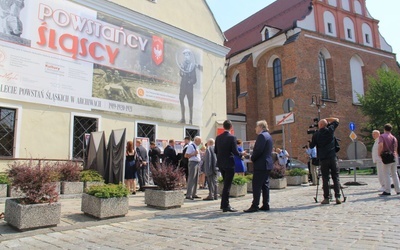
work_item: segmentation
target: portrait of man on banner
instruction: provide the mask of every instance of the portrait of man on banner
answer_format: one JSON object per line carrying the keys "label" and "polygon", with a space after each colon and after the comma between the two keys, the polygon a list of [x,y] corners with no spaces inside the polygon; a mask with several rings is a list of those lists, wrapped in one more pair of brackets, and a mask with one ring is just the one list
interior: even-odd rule
{"label": "portrait of man on banner", "polygon": [[177,55],[177,64],[180,70],[180,74],[181,80],[180,85],[179,98],[181,109],[181,118],[180,123],[186,123],[185,100],[185,96],[187,99],[189,110],[189,119],[188,123],[193,125],[193,100],[194,96],[193,89],[193,85],[195,85],[197,81],[196,70],[198,67],[195,56],[190,49],[184,49],[182,52],[182,56]]}

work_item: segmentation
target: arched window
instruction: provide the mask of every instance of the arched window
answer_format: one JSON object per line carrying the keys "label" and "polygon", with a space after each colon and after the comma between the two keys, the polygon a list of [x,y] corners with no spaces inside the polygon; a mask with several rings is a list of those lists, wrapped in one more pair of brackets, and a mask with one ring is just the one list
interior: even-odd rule
{"label": "arched window", "polygon": [[237,74],[235,80],[235,95],[236,93],[235,98],[235,108],[238,108],[239,106],[239,96],[241,92],[240,87],[240,76],[241,75]]}
{"label": "arched window", "polygon": [[335,0],[328,0],[328,4],[332,6],[337,7],[337,1]]}
{"label": "arched window", "polygon": [[320,81],[321,95],[323,99],[328,99],[329,97],[328,93],[327,76],[326,63],[325,56],[320,52],[318,57],[319,65]]}
{"label": "arched window", "polygon": [[357,0],[355,1],[354,2],[354,8],[356,13],[362,15],[362,8],[361,3]]}
{"label": "arched window", "polygon": [[325,11],[323,15],[324,19],[325,34],[328,35],[337,37],[336,30],[336,23],[335,16],[329,11]]}
{"label": "arched window", "polygon": [[349,0],[342,0],[342,8],[347,11],[350,11],[350,7]]}
{"label": "arched window", "polygon": [[343,21],[344,22],[344,26],[345,38],[347,40],[355,42],[354,28],[354,24],[352,20],[348,17],[345,17]]}
{"label": "arched window", "polygon": [[362,67],[364,66],[363,62],[359,56],[356,55],[351,58],[350,63],[350,68],[352,87],[352,91],[353,103],[355,104],[359,104],[359,100],[358,99],[357,94],[362,95],[364,95],[364,82],[363,78]]}
{"label": "arched window", "polygon": [[282,77],[281,60],[278,58],[273,61],[274,85],[274,89],[275,97],[283,94],[282,81]]}
{"label": "arched window", "polygon": [[371,47],[373,46],[373,42],[372,31],[369,25],[365,23],[362,24],[363,39],[364,45]]}

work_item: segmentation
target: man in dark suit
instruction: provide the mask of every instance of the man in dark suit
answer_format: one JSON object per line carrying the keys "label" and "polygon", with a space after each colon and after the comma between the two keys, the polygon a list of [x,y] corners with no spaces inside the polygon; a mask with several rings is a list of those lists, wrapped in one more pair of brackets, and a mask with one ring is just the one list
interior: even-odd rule
{"label": "man in dark suit", "polygon": [[[253,199],[251,207],[243,212],[255,212],[259,210],[267,211],[270,210],[269,203],[269,174],[273,167],[273,162],[271,154],[272,152],[272,140],[271,136],[268,132],[268,125],[266,121],[262,120],[263,121],[258,121],[255,130],[258,135],[254,146],[253,153],[251,157],[251,161],[253,162],[253,168],[254,168],[252,184],[253,192]],[[261,192],[263,197],[263,204],[261,208],[259,207]]]}
{"label": "man in dark suit", "polygon": [[168,166],[170,165],[174,167],[177,167],[178,159],[175,148],[174,149],[175,143],[176,142],[172,139],[169,140],[169,146],[168,144],[164,150],[164,152],[163,161],[166,166]]}
{"label": "man in dark suit", "polygon": [[149,157],[150,157],[150,161],[152,165],[154,168],[158,168],[160,165],[161,150],[156,146],[155,142],[151,141],[153,142],[150,142],[150,149],[148,153]]}
{"label": "man in dark suit", "polygon": [[223,178],[224,184],[221,200],[221,209],[225,212],[238,212],[230,206],[229,201],[229,193],[234,175],[234,170],[235,164],[234,159],[234,155],[239,156],[240,154],[237,148],[237,138],[229,133],[232,127],[232,124],[230,120],[225,120],[223,124],[224,132],[216,137],[215,148],[215,152],[217,156],[217,167],[219,168]]}

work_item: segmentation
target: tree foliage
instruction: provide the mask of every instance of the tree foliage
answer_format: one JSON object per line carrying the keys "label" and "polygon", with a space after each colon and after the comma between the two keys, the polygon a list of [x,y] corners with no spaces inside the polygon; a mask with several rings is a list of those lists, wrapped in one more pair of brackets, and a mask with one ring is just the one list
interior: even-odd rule
{"label": "tree foliage", "polygon": [[358,95],[361,106],[361,111],[365,116],[369,117],[369,122],[364,126],[363,131],[367,131],[371,132],[374,129],[378,129],[382,131],[382,127],[387,123],[391,123],[393,127],[392,133],[398,137],[400,129],[400,76],[397,72],[389,70],[379,69],[376,77],[370,76],[368,78],[369,86],[364,96]]}

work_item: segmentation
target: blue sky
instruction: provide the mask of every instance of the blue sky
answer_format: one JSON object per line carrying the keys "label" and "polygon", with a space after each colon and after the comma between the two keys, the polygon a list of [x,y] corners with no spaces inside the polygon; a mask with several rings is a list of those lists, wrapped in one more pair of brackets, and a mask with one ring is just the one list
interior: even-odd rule
{"label": "blue sky", "polygon": [[[400,0],[385,0],[381,1],[377,0],[367,0],[367,7],[372,17],[380,21],[379,26],[380,33],[393,48],[393,52],[397,54],[397,61],[400,61],[400,30],[399,26],[400,22]],[[206,0],[212,11],[222,31],[226,30],[260,10],[275,1],[273,0]]]}

